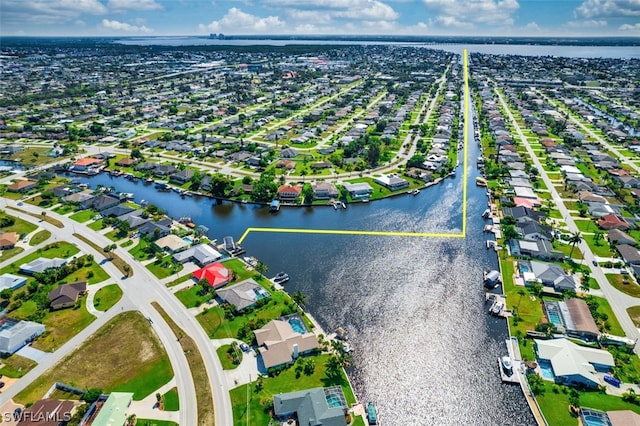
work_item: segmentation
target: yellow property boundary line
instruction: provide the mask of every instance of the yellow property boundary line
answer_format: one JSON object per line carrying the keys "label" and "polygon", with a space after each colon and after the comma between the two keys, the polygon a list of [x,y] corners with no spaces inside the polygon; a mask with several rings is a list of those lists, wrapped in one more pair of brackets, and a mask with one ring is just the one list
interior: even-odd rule
{"label": "yellow property boundary line", "polygon": [[467,218],[467,196],[468,174],[467,170],[468,160],[467,156],[468,146],[469,110],[468,58],[468,52],[464,48],[463,55],[464,97],[464,120],[463,130],[464,134],[463,153],[463,182],[462,231],[459,233],[432,233],[410,232],[374,231],[342,230],[318,229],[273,228],[247,228],[237,243],[241,244],[248,235],[253,232],[274,233],[320,234],[343,235],[387,236],[406,237],[466,238]]}

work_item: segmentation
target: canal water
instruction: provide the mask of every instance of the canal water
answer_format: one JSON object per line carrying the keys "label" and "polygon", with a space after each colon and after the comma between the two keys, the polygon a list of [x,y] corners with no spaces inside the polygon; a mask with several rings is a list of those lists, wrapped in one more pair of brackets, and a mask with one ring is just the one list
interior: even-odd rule
{"label": "canal water", "polygon": [[[480,152],[469,129],[468,217],[466,238],[433,238],[265,233],[250,233],[243,243],[249,254],[261,259],[270,267],[269,275],[285,270],[292,279],[285,285],[290,292],[299,290],[309,297],[307,309],[328,333],[339,327],[346,328],[355,364],[348,372],[360,401],[376,401],[384,425],[522,425],[535,424],[519,387],[501,384],[496,358],[506,354],[505,340],[508,336],[505,321],[487,315],[482,280],[483,268],[498,266],[495,252],[485,250],[484,220],[480,216],[488,205],[485,190],[474,185],[478,173],[474,163]],[[146,200],[159,206],[174,218],[189,216],[197,223],[208,227],[210,237],[219,239],[228,235],[238,239],[248,227],[404,231],[444,233],[460,233],[462,226],[462,169],[460,165],[455,176],[414,196],[407,195],[336,210],[332,208],[282,208],[278,214],[270,214],[265,207],[225,202],[218,206],[212,199],[193,197],[181,198],[176,192],[157,192],[152,185],[106,174],[79,178],[91,185],[113,186],[119,191],[134,193],[136,201]]]}

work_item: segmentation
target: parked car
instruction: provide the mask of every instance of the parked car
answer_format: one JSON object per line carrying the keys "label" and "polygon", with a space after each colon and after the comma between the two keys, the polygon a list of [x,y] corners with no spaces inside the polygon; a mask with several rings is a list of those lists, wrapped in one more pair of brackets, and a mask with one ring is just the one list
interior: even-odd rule
{"label": "parked car", "polygon": [[252,349],[245,343],[241,343],[239,346],[242,351],[244,352],[248,352]]}

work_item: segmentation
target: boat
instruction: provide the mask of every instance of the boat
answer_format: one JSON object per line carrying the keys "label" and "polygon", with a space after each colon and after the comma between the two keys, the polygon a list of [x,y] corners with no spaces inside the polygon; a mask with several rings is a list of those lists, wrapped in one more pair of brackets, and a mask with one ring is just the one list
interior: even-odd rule
{"label": "boat", "polygon": [[486,209],[482,214],[482,217],[486,219],[490,217],[491,213],[490,209]]}
{"label": "boat", "polygon": [[337,210],[338,209],[338,205],[335,201],[333,204],[334,210]]}
{"label": "boat", "polygon": [[484,178],[479,176],[477,177],[476,178],[476,185],[482,187],[487,187],[487,180]]}
{"label": "boat", "polygon": [[154,181],[153,178],[150,177],[146,179],[147,184],[148,183],[152,183]]}
{"label": "boat", "polygon": [[275,283],[280,284],[287,282],[289,279],[289,277],[287,273],[283,272],[280,272],[272,279]]}
{"label": "boat", "polygon": [[343,209],[346,209],[347,207],[347,205],[343,202],[342,201],[341,205]]}
{"label": "boat", "polygon": [[513,373],[513,367],[511,359],[507,356],[503,356],[502,358],[501,356],[501,363],[502,367],[507,374],[509,375]]}
{"label": "boat", "polygon": [[493,304],[490,310],[491,314],[495,315],[499,315],[502,310],[503,310],[504,306],[504,302],[500,301],[497,301],[497,302]]}
{"label": "boat", "polygon": [[412,194],[415,196],[419,194],[420,193],[420,189],[417,189],[416,187],[416,189],[412,191]]}
{"label": "boat", "polygon": [[379,425],[378,420],[378,415],[376,407],[374,403],[373,402],[369,402],[366,407],[366,411],[367,419],[369,425]]}
{"label": "boat", "polygon": [[247,199],[242,199],[241,202],[243,204],[247,204],[248,203]]}
{"label": "boat", "polygon": [[362,201],[364,203],[368,203],[369,201],[369,199],[367,198],[363,198]]}
{"label": "boat", "polygon": [[140,206],[142,206],[143,207],[148,205],[148,201],[147,201],[143,199],[143,200],[140,201]]}

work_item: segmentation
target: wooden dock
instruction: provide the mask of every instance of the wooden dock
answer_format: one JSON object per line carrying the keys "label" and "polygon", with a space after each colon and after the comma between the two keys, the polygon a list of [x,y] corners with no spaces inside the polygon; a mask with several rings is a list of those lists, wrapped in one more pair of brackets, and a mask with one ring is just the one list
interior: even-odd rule
{"label": "wooden dock", "polygon": [[521,384],[521,380],[525,380],[522,374],[522,362],[520,359],[519,353],[516,353],[517,349],[518,348],[514,349],[511,339],[505,341],[506,346],[508,355],[512,363],[512,374],[510,375],[507,374],[502,367],[501,359],[499,356],[497,360],[502,381],[505,383]]}

